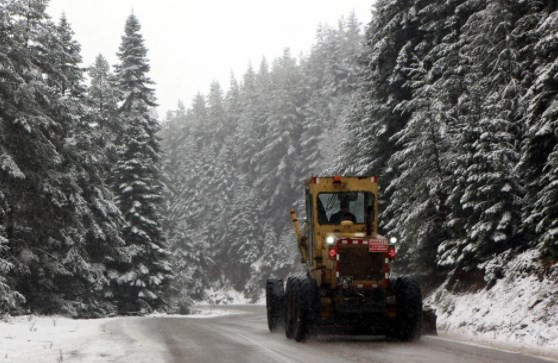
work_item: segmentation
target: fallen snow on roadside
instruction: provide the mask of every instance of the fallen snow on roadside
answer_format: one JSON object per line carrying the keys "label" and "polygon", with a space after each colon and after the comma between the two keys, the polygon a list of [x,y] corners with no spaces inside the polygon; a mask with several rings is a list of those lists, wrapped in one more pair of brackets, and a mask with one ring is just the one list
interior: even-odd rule
{"label": "fallen snow on roadside", "polygon": [[[128,348],[135,343],[126,340],[126,335],[115,335],[104,329],[103,325],[108,322],[123,322],[129,319],[145,319],[145,317],[125,317],[101,319],[82,320],[55,316],[48,317],[30,315],[11,318],[5,321],[0,321],[0,362],[54,362],[88,362],[111,361],[128,361],[134,354]],[[245,313],[233,307],[222,306],[195,306],[190,315],[163,314],[155,313],[147,317],[178,318],[193,319],[221,317],[226,315],[239,314]],[[133,362],[149,362],[158,361],[161,357],[158,346],[153,346],[151,356],[134,357]],[[125,328],[127,324],[121,324]]]}
{"label": "fallen snow on roadside", "polygon": [[507,262],[502,264],[503,257],[498,257],[484,266],[488,278],[499,276],[491,288],[485,288],[477,292],[460,294],[447,291],[445,284],[428,298],[427,302],[437,309],[439,329],[476,338],[488,338],[497,342],[512,343],[518,348],[523,347],[552,352],[558,350],[558,267],[555,266],[543,274],[544,267],[539,262],[538,254],[534,251],[528,251]]}
{"label": "fallen snow on roadside", "polygon": [[241,314],[245,312],[232,308],[221,307],[209,306],[197,306],[193,309],[192,314],[185,316],[191,318],[211,318],[218,317],[226,315]]}
{"label": "fallen snow on roadside", "polygon": [[202,301],[197,301],[197,304],[202,305],[265,305],[265,294],[263,290],[259,297],[255,302],[251,299],[246,297],[243,292],[236,291],[232,288],[223,288],[217,289],[211,288],[206,291],[206,298]]}
{"label": "fallen snow on roadside", "polygon": [[225,305],[202,305],[200,306],[195,306],[191,309],[191,313],[187,315],[158,313],[154,313],[147,316],[150,317],[175,318],[196,319],[211,318],[220,317],[228,315],[238,314],[242,314],[246,312],[233,308],[229,308]]}
{"label": "fallen snow on roadside", "polygon": [[81,353],[83,343],[99,335],[102,325],[110,319],[78,320],[60,317],[41,317],[29,315],[11,318],[7,321],[0,321],[0,362],[57,362],[70,361],[79,357]]}

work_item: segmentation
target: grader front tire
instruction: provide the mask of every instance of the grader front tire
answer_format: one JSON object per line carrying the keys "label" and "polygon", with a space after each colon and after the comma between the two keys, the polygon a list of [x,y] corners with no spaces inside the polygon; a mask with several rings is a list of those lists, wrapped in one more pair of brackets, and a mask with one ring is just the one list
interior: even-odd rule
{"label": "grader front tire", "polygon": [[297,290],[294,296],[295,300],[294,304],[295,318],[295,325],[293,333],[293,337],[297,342],[301,342],[305,340],[314,321],[318,313],[318,306],[317,306],[319,299],[317,286],[314,280],[307,276],[298,276]]}
{"label": "grader front tire", "polygon": [[397,337],[402,341],[414,341],[420,339],[422,323],[422,298],[420,285],[416,278],[408,276],[397,278],[395,285],[395,290],[397,309]]}
{"label": "grader front tire", "polygon": [[285,296],[285,314],[284,312],[285,320],[285,334],[288,339],[292,339],[294,335],[295,325],[296,320],[295,319],[295,296],[297,292],[298,288],[298,281],[297,277],[290,276],[287,281]]}

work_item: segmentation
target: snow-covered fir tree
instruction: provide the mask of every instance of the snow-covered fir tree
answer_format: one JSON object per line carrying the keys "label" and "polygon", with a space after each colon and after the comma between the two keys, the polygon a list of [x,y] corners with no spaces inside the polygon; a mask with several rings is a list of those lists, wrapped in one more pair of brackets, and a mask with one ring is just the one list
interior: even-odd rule
{"label": "snow-covered fir tree", "polygon": [[120,240],[120,214],[112,202],[112,195],[100,175],[100,170],[92,157],[94,131],[90,127],[83,103],[84,91],[79,44],[74,40],[71,28],[64,17],[57,26],[45,15],[46,1],[12,1],[2,3],[3,21],[9,22],[0,35],[5,53],[2,75],[3,81],[1,126],[2,132],[2,181],[0,187],[3,205],[2,230],[2,254],[8,256],[10,264],[3,266],[3,273],[9,271],[8,282],[26,298],[26,308],[43,313],[58,312],[76,315],[98,316],[114,310],[107,281],[108,272],[106,262],[119,256],[116,249]]}
{"label": "snow-covered fir tree", "polygon": [[540,3],[535,12],[528,12],[528,19],[533,19],[534,39],[531,39],[534,59],[534,79],[527,93],[529,103],[524,117],[526,130],[522,145],[521,161],[518,166],[523,178],[526,182],[526,194],[523,209],[523,222],[524,230],[533,245],[542,244],[544,252],[556,258],[558,251],[556,243],[556,222],[557,216],[555,208],[556,194],[556,151],[558,147],[558,125],[556,121],[558,101],[557,89],[558,85],[555,75],[558,70],[558,44],[555,40],[558,23],[558,13],[556,7],[546,6]]}
{"label": "snow-covered fir tree", "polygon": [[299,183],[297,163],[298,159],[302,120],[301,107],[304,102],[302,88],[300,81],[299,70],[296,64],[296,59],[292,58],[287,49],[282,56],[275,61],[271,75],[272,94],[269,118],[265,119],[266,131],[263,141],[263,148],[255,155],[259,160],[258,167],[259,175],[254,185],[263,190],[270,196],[264,200],[265,208],[263,212],[276,218],[286,212],[296,198],[296,192],[301,190]]}
{"label": "snow-covered fir tree", "polygon": [[[518,243],[523,188],[514,170],[519,160],[518,148],[521,130],[517,118],[520,98],[522,93],[520,86],[516,80],[519,75],[519,65],[517,61],[517,45],[510,36],[517,12],[504,1],[489,4],[486,9],[472,16],[466,29],[466,33],[471,41],[464,46],[464,54],[475,62],[475,67],[481,67],[476,73],[483,78],[476,80],[485,86],[485,98],[482,117],[477,121],[479,138],[473,142],[472,162],[468,168],[467,186],[461,202],[472,211],[465,228],[468,232],[469,242],[465,252],[475,255],[477,261],[512,247]],[[491,34],[491,47],[486,46],[486,34]]]}
{"label": "snow-covered fir tree", "polygon": [[417,274],[431,274],[435,268],[438,245],[448,237],[443,226],[448,212],[444,205],[448,192],[449,177],[447,154],[450,147],[447,143],[448,139],[445,134],[447,126],[438,102],[431,101],[435,99],[434,76],[424,60],[416,59],[409,71],[409,85],[413,93],[411,100],[402,102],[398,107],[404,108],[411,116],[408,121],[406,127],[392,136],[400,150],[392,154],[387,166],[400,171],[386,188],[391,197],[385,213],[393,216],[386,225],[387,230],[401,239],[402,245],[400,261]]}
{"label": "snow-covered fir tree", "polygon": [[118,115],[122,130],[119,139],[118,160],[113,171],[113,182],[117,203],[124,217],[126,224],[123,231],[123,236],[126,243],[127,260],[122,262],[119,267],[123,273],[116,280],[120,308],[124,311],[136,311],[147,306],[152,309],[164,307],[168,294],[168,286],[171,274],[168,246],[163,234],[160,215],[162,200],[162,189],[160,165],[161,161],[159,141],[157,133],[161,128],[153,113],[153,108],[156,104],[152,82],[148,76],[150,68],[147,58],[147,51],[141,34],[139,20],[132,13],[126,21],[125,31],[118,53],[120,63],[116,66],[115,75],[121,98]]}
{"label": "snow-covered fir tree", "polygon": [[120,127],[117,117],[118,91],[116,87],[114,78],[107,60],[100,53],[96,58],[94,63],[88,70],[90,81],[85,100],[90,123],[95,132],[96,137],[92,141],[95,145],[97,163],[101,165],[103,173],[104,180],[108,180],[113,166],[117,159],[117,153],[116,138]]}

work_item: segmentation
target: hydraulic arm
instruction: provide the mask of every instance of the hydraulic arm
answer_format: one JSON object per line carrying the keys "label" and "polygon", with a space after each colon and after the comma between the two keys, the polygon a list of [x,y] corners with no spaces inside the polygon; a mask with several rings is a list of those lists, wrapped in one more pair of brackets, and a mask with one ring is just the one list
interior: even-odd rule
{"label": "hydraulic arm", "polygon": [[302,234],[299,221],[297,217],[295,209],[291,209],[290,214],[292,222],[293,222],[295,231],[297,238],[298,247],[300,251],[302,258],[302,263],[305,264],[308,258],[307,253],[306,237],[302,235]]}

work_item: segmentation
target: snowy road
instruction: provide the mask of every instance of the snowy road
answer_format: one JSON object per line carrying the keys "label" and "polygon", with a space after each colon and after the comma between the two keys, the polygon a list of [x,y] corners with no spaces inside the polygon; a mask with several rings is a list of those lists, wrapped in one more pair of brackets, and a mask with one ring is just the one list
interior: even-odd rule
{"label": "snowy road", "polygon": [[436,337],[425,337],[416,343],[387,342],[369,337],[315,337],[302,344],[286,339],[283,333],[268,333],[265,317],[265,308],[261,306],[235,306],[236,314],[203,319],[160,317],[133,319],[119,319],[106,323],[103,328],[108,334],[118,339],[127,339],[126,351],[120,351],[117,358],[109,361],[118,362],[153,362],[157,361],[174,362],[343,362],[468,362],[550,362],[547,360],[518,353],[498,350]]}

